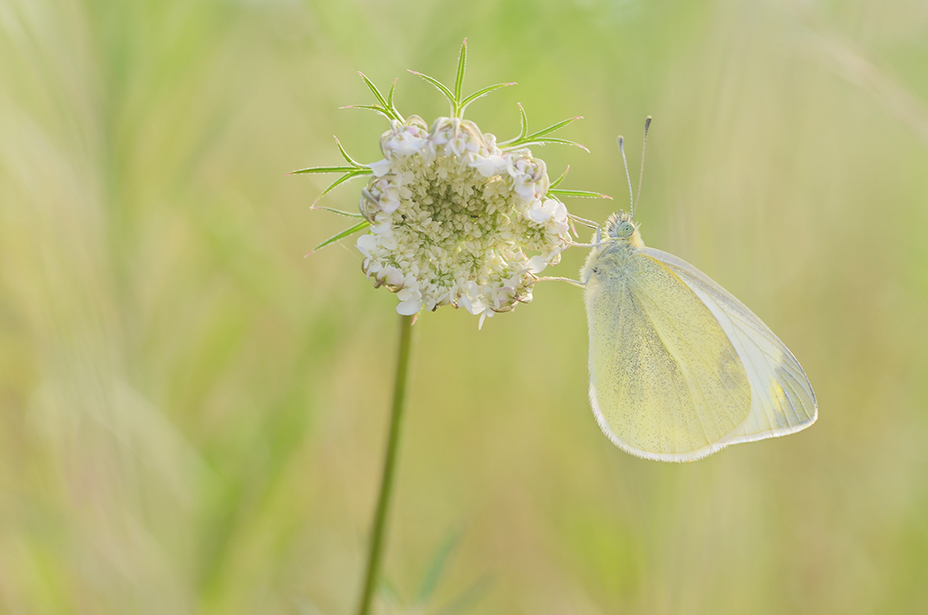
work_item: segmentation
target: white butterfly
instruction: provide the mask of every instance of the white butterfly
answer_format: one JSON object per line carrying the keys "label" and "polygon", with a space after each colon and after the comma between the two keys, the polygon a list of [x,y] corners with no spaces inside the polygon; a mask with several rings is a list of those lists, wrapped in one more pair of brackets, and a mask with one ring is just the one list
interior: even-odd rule
{"label": "white butterfly", "polygon": [[679,462],[699,459],[729,445],[793,433],[811,425],[817,419],[817,404],[809,381],[798,361],[768,327],[741,302],[696,268],[671,254],[644,246],[632,213],[613,214],[606,223],[604,239],[598,231],[580,278],[585,290],[590,339],[590,401],[598,423],[610,440],[627,452],[648,459]]}

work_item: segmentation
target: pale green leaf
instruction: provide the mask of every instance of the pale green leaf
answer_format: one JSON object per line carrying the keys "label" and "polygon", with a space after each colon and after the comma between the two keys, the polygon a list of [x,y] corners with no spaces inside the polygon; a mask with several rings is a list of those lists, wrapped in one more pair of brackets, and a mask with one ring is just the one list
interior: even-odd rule
{"label": "pale green leaf", "polygon": [[397,119],[385,109],[378,105],[347,105],[340,108],[343,109],[361,109],[370,110],[378,113],[382,115],[388,119]]}
{"label": "pale green leaf", "polygon": [[532,134],[525,138],[533,140],[545,135],[552,133],[576,121],[582,119],[581,115],[576,117],[570,118],[557,123],[547,128]]}
{"label": "pale green leaf", "polygon": [[338,148],[340,152],[345,159],[349,163],[356,168],[366,168],[366,165],[363,165],[354,160],[349,156],[339,140],[336,135],[335,140]]}
{"label": "pale green leaf", "polygon": [[459,55],[459,60],[456,75],[453,97],[453,102],[460,112],[464,109],[460,107],[461,103],[462,89],[466,66],[467,46],[467,40],[465,38],[462,44]]}
{"label": "pale green leaf", "polygon": [[312,167],[293,171],[291,174],[310,174],[333,173],[349,173],[355,171],[357,167],[349,166],[348,167],[342,166],[333,166],[329,167]]}
{"label": "pale green leaf", "polygon": [[367,85],[379,103],[382,108],[380,111],[389,118],[399,121],[403,121],[401,117],[392,109],[392,105],[389,104],[378,89],[369,78],[360,71],[359,74]]}
{"label": "pale green leaf", "polygon": [[555,180],[549,186],[549,193],[553,189],[557,187],[566,177],[570,170],[570,166],[568,165],[563,173]]}
{"label": "pale green leaf", "polygon": [[470,95],[462,101],[460,103],[460,114],[462,115],[467,106],[471,103],[483,97],[496,90],[517,84],[514,82],[507,83],[502,83],[486,87]]}
{"label": "pale green leaf", "polygon": [[427,75],[409,69],[409,72],[423,79],[431,84],[439,90],[449,101],[454,108],[455,102],[454,94],[445,86],[437,80]]}
{"label": "pale green leaf", "polygon": [[315,200],[314,204],[340,185],[353,179],[360,176],[372,174],[372,170],[365,168],[354,169],[341,177],[328,186]]}
{"label": "pale green leaf", "polygon": [[545,137],[543,138],[535,138],[537,139],[528,138],[507,143],[503,150],[509,150],[532,145],[539,145],[543,146],[549,144],[557,144],[568,145],[580,148],[589,153],[589,150],[581,144],[569,140],[549,137]]}
{"label": "pale green leaf", "polygon": [[362,214],[358,212],[349,212],[328,207],[322,206],[317,206],[313,205],[311,209],[325,211],[337,214],[342,216],[354,218],[363,218]]}
{"label": "pale green leaf", "polygon": [[553,189],[549,188],[546,194],[562,197],[598,198],[607,199],[612,199],[612,197],[606,194],[600,193],[596,193],[591,191],[575,190]]}
{"label": "pale green leaf", "polygon": [[370,226],[370,222],[363,220],[351,227],[333,236],[316,246],[310,253],[315,252],[327,246],[364,229]]}

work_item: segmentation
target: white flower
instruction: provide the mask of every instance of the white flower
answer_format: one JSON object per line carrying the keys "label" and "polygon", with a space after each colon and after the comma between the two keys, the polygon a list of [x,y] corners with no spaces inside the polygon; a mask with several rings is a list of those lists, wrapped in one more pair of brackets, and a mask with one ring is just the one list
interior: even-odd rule
{"label": "white flower", "polygon": [[385,142],[382,138],[381,147],[386,159],[395,156],[408,156],[418,152],[428,137],[428,132],[420,124],[401,124],[395,120],[391,120],[392,131],[388,131],[385,135],[390,133],[391,137]]}
{"label": "white flower", "polygon": [[384,159],[380,161],[367,166],[372,170],[375,177],[382,177],[389,171],[390,167],[390,160]]}
{"label": "white flower", "polygon": [[397,267],[389,266],[384,269],[384,281],[389,286],[400,286],[403,282],[404,278],[402,273]]}
{"label": "white flower", "polygon": [[532,204],[527,213],[527,216],[533,221],[539,224],[546,222],[551,217],[552,213],[549,209],[544,206],[540,200],[536,200]]}
{"label": "white flower", "polygon": [[378,243],[376,238],[370,234],[360,236],[356,242],[356,246],[361,253],[367,258],[371,258],[371,251],[377,247]]}
{"label": "white flower", "polygon": [[521,302],[531,301],[535,274],[559,260],[561,251],[570,245],[566,206],[546,195],[549,184],[544,161],[534,158],[528,149],[500,150],[493,135],[482,133],[474,122],[455,118],[438,118],[428,130],[421,119],[413,115],[404,123],[394,121],[380,140],[384,159],[369,166],[374,173],[360,200],[361,213],[371,222],[370,232],[357,240],[357,247],[364,257],[362,268],[376,286],[385,286],[398,295],[398,313],[409,315],[449,304],[480,316],[480,324],[495,313],[509,311]]}
{"label": "white flower", "polygon": [[547,267],[548,261],[542,256],[538,255],[531,258],[528,263],[528,268],[531,273],[536,274],[541,272]]}
{"label": "white flower", "polygon": [[396,189],[390,189],[383,192],[378,200],[383,212],[389,214],[395,211],[400,206],[400,199]]}
{"label": "white flower", "polygon": [[499,174],[502,170],[506,169],[507,162],[501,155],[496,154],[492,155],[475,157],[475,160],[469,165],[478,170],[483,177],[491,177]]}

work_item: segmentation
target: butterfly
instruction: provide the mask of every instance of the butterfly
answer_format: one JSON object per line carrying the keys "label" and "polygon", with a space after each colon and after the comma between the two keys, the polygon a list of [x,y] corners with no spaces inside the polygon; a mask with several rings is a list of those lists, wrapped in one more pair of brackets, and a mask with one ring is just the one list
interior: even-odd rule
{"label": "butterfly", "polygon": [[810,382],[798,361],[783,343],[750,309],[701,271],[674,255],[645,246],[633,217],[635,200],[630,211],[613,214],[606,222],[604,236],[598,228],[581,275],[589,327],[589,398],[598,424],[612,442],[629,453],[651,460],[680,462],[696,460],[729,445],[789,434],[809,427],[817,419],[817,403]]}

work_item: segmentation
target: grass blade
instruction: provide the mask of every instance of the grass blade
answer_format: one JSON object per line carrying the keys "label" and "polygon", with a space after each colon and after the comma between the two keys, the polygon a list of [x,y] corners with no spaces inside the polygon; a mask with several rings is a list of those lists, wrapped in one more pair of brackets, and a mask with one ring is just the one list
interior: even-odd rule
{"label": "grass blade", "polygon": [[462,531],[455,531],[450,534],[440,546],[436,552],[424,578],[415,600],[417,604],[426,604],[433,594],[440,579],[442,573],[452,553],[456,547],[462,535]]}
{"label": "grass blade", "polygon": [[381,580],[379,586],[381,595],[394,606],[400,606],[403,601],[401,598],[400,594],[395,585],[386,577]]}

